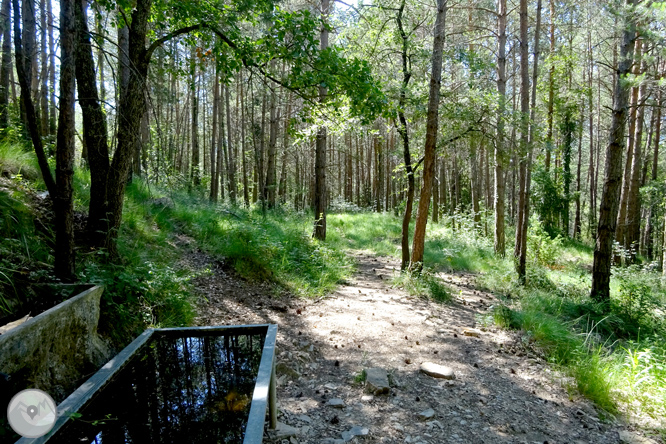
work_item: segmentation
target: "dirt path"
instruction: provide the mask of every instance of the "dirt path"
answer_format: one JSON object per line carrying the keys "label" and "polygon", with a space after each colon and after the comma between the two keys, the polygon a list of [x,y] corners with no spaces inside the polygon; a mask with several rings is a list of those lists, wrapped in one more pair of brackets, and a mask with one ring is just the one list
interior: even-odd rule
{"label": "dirt path", "polygon": [[[306,443],[380,442],[385,443],[592,443],[649,442],[614,425],[602,422],[589,402],[578,397],[571,399],[557,377],[541,359],[522,346],[518,336],[493,328],[485,329],[477,323],[494,302],[491,295],[474,290],[470,275],[444,275],[456,297],[453,304],[441,304],[408,296],[403,291],[391,287],[390,278],[400,265],[392,259],[357,254],[358,272],[352,280],[327,297],[313,302],[271,295],[270,287],[250,284],[237,278],[220,263],[212,263],[200,252],[189,259],[212,267],[212,273],[197,280],[196,286],[208,299],[201,304],[200,325],[278,323],[278,397],[281,423],[286,424],[281,437],[271,436],[275,442]],[[359,376],[364,368],[380,368],[388,373],[391,383],[389,395],[369,395]],[[420,364],[427,361],[448,366],[455,372],[455,380],[436,379],[419,371]],[[478,337],[464,335],[465,329],[476,329]]]}

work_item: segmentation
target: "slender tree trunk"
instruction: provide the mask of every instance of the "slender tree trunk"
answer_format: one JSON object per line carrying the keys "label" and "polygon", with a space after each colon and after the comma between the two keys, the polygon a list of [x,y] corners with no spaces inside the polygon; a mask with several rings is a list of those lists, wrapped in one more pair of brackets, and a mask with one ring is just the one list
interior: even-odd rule
{"label": "slender tree trunk", "polygon": [[397,23],[401,41],[402,71],[403,77],[400,91],[398,111],[399,123],[398,132],[402,139],[403,145],[403,156],[407,181],[407,192],[405,210],[402,221],[401,234],[401,270],[406,270],[409,265],[410,257],[409,230],[412,214],[415,189],[415,181],[411,158],[407,120],[404,111],[406,103],[407,88],[412,75],[410,61],[407,51],[409,46],[409,40],[404,28],[402,21],[405,5],[405,0],[402,0],[397,16]]}
{"label": "slender tree trunk", "polygon": [[47,81],[48,77],[48,65],[47,60],[48,56],[47,51],[47,42],[48,36],[47,32],[46,7],[46,2],[52,0],[40,0],[40,25],[41,29],[40,50],[40,61],[41,69],[39,78],[40,82],[40,86],[39,95],[41,112],[42,135],[49,135],[49,117],[48,94],[48,85]]}
{"label": "slender tree trunk", "polygon": [[56,225],[55,273],[61,280],[73,280],[75,276],[75,265],[73,215],[73,186],[75,139],[74,135],[75,131],[74,119],[75,111],[75,62],[76,30],[74,24],[73,11],[74,3],[81,0],[60,0],[60,94],[56,159],[56,175],[57,193],[55,201]]}
{"label": "slender tree trunk", "polygon": [[240,99],[241,125],[240,123],[241,133],[241,156],[243,179],[243,192],[245,204],[248,208],[250,204],[248,184],[248,178],[246,160],[245,122],[245,107],[243,81],[242,70],[240,73],[239,85],[240,93],[239,95]]}
{"label": "slender tree trunk", "polygon": [[625,125],[628,100],[628,90],[624,84],[625,78],[630,72],[633,59],[633,52],[636,24],[631,17],[635,0],[627,0],[626,4],[629,11],[624,15],[626,22],[623,33],[614,91],[613,103],[612,120],[609,141],[606,152],[606,161],[604,185],[600,206],[600,211],[593,265],[591,296],[595,300],[607,303],[610,301],[610,280],[612,256],[612,244],[616,226],[622,176],[622,153],[625,141]]}
{"label": "slender tree trunk", "polygon": [[[547,127],[548,126],[546,141],[546,150],[545,167],[546,171],[550,171],[551,155],[553,148],[553,126],[554,104],[554,99],[555,81],[554,77],[555,73],[555,65],[551,64],[549,72],[548,99]],[[555,0],[549,0],[550,14],[550,52],[551,56],[555,56]]]}
{"label": "slender tree trunk", "polygon": [[[575,204],[576,206],[573,233],[573,237],[580,240],[581,234],[581,175],[582,153],[583,121],[583,117],[581,117],[581,121],[578,128],[579,133],[578,142],[578,151],[577,168],[576,172],[577,176],[576,181],[576,195]],[[581,110],[584,110],[584,104],[581,102]]]}
{"label": "slender tree trunk", "polygon": [[588,83],[587,102],[589,117],[589,163],[588,178],[590,202],[589,217],[589,224],[591,237],[596,238],[596,190],[595,155],[594,132],[593,94],[593,61],[591,37],[591,32],[588,32]]}
{"label": "slender tree trunk", "polygon": [[49,114],[49,135],[54,136],[56,135],[56,104],[55,87],[56,83],[55,46],[52,4],[52,0],[46,0],[47,12],[48,43],[49,65],[49,83],[51,86],[49,93],[49,105],[50,109]]}
{"label": "slender tree trunk", "polygon": [[264,198],[267,202],[268,208],[274,208],[276,204],[276,161],[277,135],[280,116],[277,104],[277,94],[274,88],[271,93],[269,116],[269,140],[267,158],[266,181],[263,188],[263,194]]}
{"label": "slender tree trunk", "polygon": [[495,146],[495,168],[494,172],[495,184],[494,203],[495,221],[494,244],[495,254],[501,257],[505,257],[505,180],[506,150],[504,144],[504,135],[505,121],[504,116],[506,108],[506,23],[507,14],[506,5],[506,0],[498,0],[498,44],[497,85],[499,96],[499,103],[497,121],[497,138]]}
{"label": "slender tree trunk", "polygon": [[198,72],[197,61],[194,45],[191,50],[190,59],[190,87],[192,99],[191,106],[191,134],[192,160],[190,176],[195,187],[200,185],[201,178],[200,163],[199,140],[198,134],[199,132],[199,104],[198,81]]}
{"label": "slender tree trunk", "polygon": [[7,129],[9,120],[8,118],[9,108],[10,82],[10,76],[12,68],[11,63],[11,26],[10,19],[11,5],[10,0],[2,0],[2,4],[0,13],[2,26],[2,57],[0,67],[0,129]]}
{"label": "slender tree trunk", "polygon": [[438,110],[441,84],[442,56],[444,47],[447,0],[437,0],[437,12],[434,33],[434,39],[431,63],[432,68],[429,91],[429,99],[428,103],[424,157],[423,181],[414,232],[410,269],[421,271],[423,261],[426,227],[436,160],[436,148],[438,125]]}
{"label": "slender tree trunk", "polygon": [[528,209],[527,200],[527,187],[529,140],[529,77],[528,25],[528,15],[527,0],[520,0],[520,53],[521,59],[520,68],[521,85],[520,89],[521,109],[521,115],[520,128],[521,132],[519,170],[519,185],[518,222],[516,232],[516,244],[514,254],[519,280],[524,283],[526,272],[526,243],[527,213]]}
{"label": "slender tree trunk", "polygon": [[218,110],[220,98],[219,89],[219,69],[216,63],[213,89],[212,123],[211,134],[210,157],[211,170],[210,199],[213,202],[217,202],[218,198],[218,189],[216,154],[217,156],[216,147],[217,149],[216,140],[218,129]]}
{"label": "slender tree trunk", "polygon": [[[635,147],[635,137],[639,95],[639,87],[633,87],[631,91],[631,101],[630,106],[628,142],[621,192],[619,211],[616,224],[615,240],[621,245],[626,248],[628,244],[626,243],[627,223],[627,214],[629,203],[630,194],[633,158]],[[633,75],[640,75],[640,61],[642,58],[642,41],[637,39],[634,45],[634,56]],[[621,260],[617,256],[616,261]]]}
{"label": "slender tree trunk", "polygon": [[228,165],[229,197],[233,205],[236,205],[237,189],[236,178],[235,174],[236,168],[234,145],[232,142],[232,130],[230,106],[230,88],[227,84],[224,89],[225,95],[226,113],[227,125]]}
{"label": "slender tree trunk", "polygon": [[[626,229],[624,246],[626,250],[630,251],[633,259],[637,253],[640,234],[641,208],[640,188],[642,180],[641,176],[643,163],[642,144],[645,109],[644,103],[648,94],[647,83],[644,82],[640,85],[638,94],[632,163],[630,182],[628,192],[627,206],[625,223]],[[644,57],[641,62],[640,72],[645,72],[647,67]],[[642,40],[639,40],[636,44],[642,46]]]}
{"label": "slender tree trunk", "polygon": [[[314,213],[315,217],[313,237],[320,240],[326,240],[326,152],[327,130],[325,126],[321,126],[318,130],[316,138],[315,167]],[[328,19],[329,11],[329,0],[321,0],[321,7],[322,25],[320,33],[320,49],[323,51],[328,48],[328,29],[326,24]],[[323,104],[326,100],[327,92],[327,87],[319,86],[319,102]]]}
{"label": "slender tree trunk", "polygon": [[57,195],[57,187],[50,170],[46,156],[40,131],[41,126],[39,122],[39,116],[36,112],[32,98],[30,80],[26,71],[26,66],[30,66],[30,63],[26,62],[22,43],[21,30],[20,28],[21,18],[18,0],[13,0],[12,4],[14,11],[14,34],[15,54],[17,75],[21,89],[21,99],[26,117],[28,131],[34,147],[41,173],[51,199],[55,199]]}

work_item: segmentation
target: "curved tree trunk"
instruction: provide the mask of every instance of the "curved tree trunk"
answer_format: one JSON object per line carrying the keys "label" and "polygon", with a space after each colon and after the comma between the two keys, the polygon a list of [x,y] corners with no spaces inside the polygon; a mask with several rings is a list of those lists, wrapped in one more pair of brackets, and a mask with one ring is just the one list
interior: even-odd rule
{"label": "curved tree trunk", "polygon": [[447,0],[437,0],[437,12],[434,33],[434,39],[432,57],[432,69],[430,82],[426,129],[423,179],[413,240],[413,247],[410,264],[410,269],[420,271],[422,267],[423,261],[426,226],[428,218],[428,214],[436,160],[436,146],[438,126],[438,110],[441,84],[442,56],[445,38],[445,24],[447,4]]}

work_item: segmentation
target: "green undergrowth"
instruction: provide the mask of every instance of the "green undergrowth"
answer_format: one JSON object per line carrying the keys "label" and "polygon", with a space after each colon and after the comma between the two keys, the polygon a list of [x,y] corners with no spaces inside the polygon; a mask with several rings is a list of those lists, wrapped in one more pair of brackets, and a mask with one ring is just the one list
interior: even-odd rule
{"label": "green undergrowth", "polygon": [[438,302],[449,302],[452,297],[450,291],[442,281],[429,269],[424,269],[419,274],[407,271],[396,275],[392,280],[392,284],[397,287],[401,288],[413,296],[419,296],[428,298]]}
{"label": "green undergrowth", "polygon": [[647,417],[658,433],[664,433],[666,412],[666,324],[663,308],[666,304],[666,286],[663,278],[648,267],[635,266],[613,268],[610,304],[603,304],[590,299],[592,247],[575,241],[557,239],[545,240],[537,225],[530,233],[529,243],[543,243],[552,254],[541,257],[533,255],[528,262],[526,284],[521,286],[517,280],[511,258],[498,262],[488,272],[478,276],[477,283],[482,287],[497,294],[502,302],[494,308],[493,319],[499,326],[523,331],[523,340],[542,351],[547,360],[557,366],[569,378],[571,391],[581,393],[606,412]]}
{"label": "green undergrowth", "polygon": [[153,222],[160,231],[173,234],[182,233],[194,239],[199,248],[231,266],[242,276],[248,279],[273,281],[277,286],[294,294],[306,297],[321,296],[335,288],[337,284],[349,277],[353,271],[353,263],[344,253],[325,243],[313,240],[311,236],[312,218],[306,215],[280,210],[269,211],[264,215],[259,209],[246,209],[224,204],[211,204],[207,199],[195,197],[191,194],[183,192],[167,194],[137,184],[128,190],[128,195],[141,204],[144,219]]}

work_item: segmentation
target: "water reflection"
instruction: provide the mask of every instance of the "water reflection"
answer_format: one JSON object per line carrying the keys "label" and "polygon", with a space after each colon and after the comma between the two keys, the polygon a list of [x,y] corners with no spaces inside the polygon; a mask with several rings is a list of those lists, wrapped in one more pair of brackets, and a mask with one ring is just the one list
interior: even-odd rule
{"label": "water reflection", "polygon": [[259,335],[238,335],[173,338],[158,335],[139,350],[120,374],[103,389],[92,402],[77,414],[48,443],[97,443],[101,444],[152,443],[242,443],[253,390],[260,361],[264,338]]}

